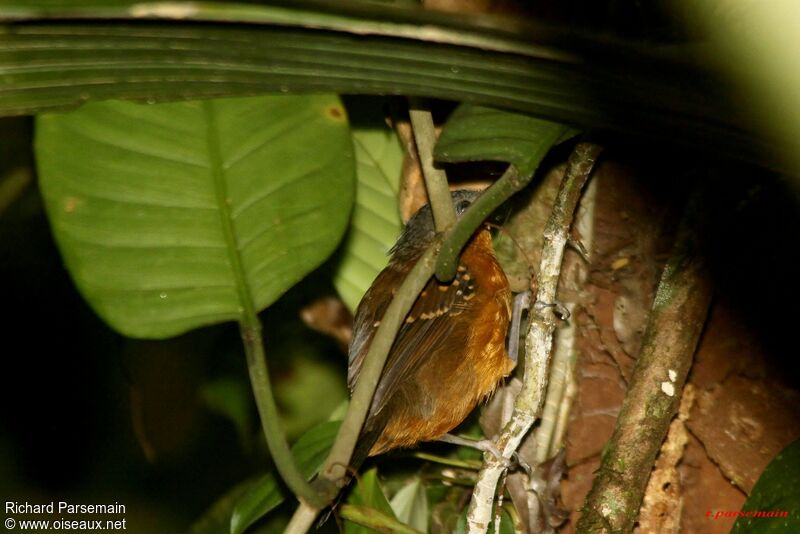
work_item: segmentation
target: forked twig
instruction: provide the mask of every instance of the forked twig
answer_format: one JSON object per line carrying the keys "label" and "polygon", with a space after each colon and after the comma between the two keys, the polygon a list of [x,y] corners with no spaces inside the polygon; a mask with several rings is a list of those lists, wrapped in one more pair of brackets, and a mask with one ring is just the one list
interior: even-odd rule
{"label": "forked twig", "polygon": [[602,149],[598,146],[582,141],[573,150],[544,232],[544,241],[539,271],[534,286],[537,292],[530,314],[531,318],[526,338],[525,373],[522,389],[516,400],[512,416],[497,441],[497,447],[501,452],[501,457],[484,454],[484,466],[480,473],[473,494],[468,515],[468,531],[472,534],[486,532],[492,517],[492,506],[499,479],[506,468],[507,463],[541,412],[545,392],[548,367],[556,321],[554,314],[554,305],[562,260],[574,214],[581,192]]}

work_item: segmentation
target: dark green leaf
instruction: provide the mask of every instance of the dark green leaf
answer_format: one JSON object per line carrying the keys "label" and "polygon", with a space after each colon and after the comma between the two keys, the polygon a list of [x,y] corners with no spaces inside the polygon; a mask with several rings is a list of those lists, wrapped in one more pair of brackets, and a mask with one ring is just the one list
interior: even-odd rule
{"label": "dark green leaf", "polygon": [[46,114],[37,120],[36,151],[41,186],[56,240],[76,285],[95,311],[114,328],[127,336],[159,338],[173,336],[202,325],[239,319],[247,304],[262,310],[327,258],[343,235],[352,205],[354,166],[351,138],[343,108],[336,97],[320,95],[243,98],[155,105],[113,102],[88,105],[70,114]]}
{"label": "dark green leaf", "polygon": [[244,382],[226,378],[221,378],[202,385],[199,394],[205,405],[212,411],[228,419],[235,427],[239,435],[242,444],[246,445],[253,426],[251,411],[252,407],[252,393]]}
{"label": "dark green leaf", "polygon": [[297,1],[281,5],[206,2],[66,1],[33,2],[8,0],[0,5],[0,68],[5,74],[0,84],[0,114],[19,114],[77,105],[88,100],[127,98],[159,100],[258,94],[281,91],[325,91],[360,94],[411,94],[478,103],[534,113],[542,117],[586,126],[618,129],[633,134],[714,148],[739,157],[764,161],[764,154],[792,151],[793,145],[755,135],[736,104],[697,59],[711,56],[698,47],[687,48],[611,43],[603,36],[574,36],[551,28],[498,17],[458,17],[451,14],[357,2],[321,3]]}
{"label": "dark green leaf", "polygon": [[219,534],[224,532],[228,532],[230,528],[231,518],[234,508],[239,501],[259,480],[248,480],[235,486],[221,497],[199,518],[194,522],[190,528],[190,534]]}
{"label": "dark green leaf", "polygon": [[[278,483],[274,473],[268,473],[252,484],[248,490],[237,500],[230,519],[230,533],[237,534],[243,532],[249,526],[280,504],[285,498],[284,490]],[[307,432],[292,446],[292,453],[301,471],[309,479],[319,471],[334,441],[340,425],[339,420],[320,424]]]}
{"label": "dark green leaf", "polygon": [[421,532],[399,521],[395,518],[381,512],[371,507],[349,504],[344,504],[339,509],[340,517],[346,521],[345,525],[358,525],[357,531],[366,534],[370,534],[376,532],[390,534],[422,534]]}
{"label": "dark green leaf", "polygon": [[[376,510],[382,514],[396,520],[397,519],[391,507],[384,494],[377,477],[377,469],[373,468],[360,475],[356,486],[347,500],[348,503],[357,506],[370,508]],[[352,522],[346,520],[345,525],[345,534],[367,534],[374,531]]]}
{"label": "dark green leaf", "polygon": [[564,125],[532,117],[528,115],[466,104],[459,107],[449,119],[435,147],[435,158],[441,162],[500,161],[515,165],[521,176],[529,176],[537,167],[551,147],[558,142],[575,135],[577,131]]}
{"label": "dark green leaf", "polygon": [[292,359],[290,372],[273,386],[275,397],[281,408],[282,429],[291,440],[309,427],[309,425],[326,420],[330,415],[332,408],[348,398],[347,388],[339,368],[332,365],[330,361],[316,360],[303,355]]}
{"label": "dark green leaf", "polygon": [[[774,458],[761,475],[740,512],[732,530],[731,534],[752,534],[800,532],[800,439],[789,445]],[[710,513],[716,514],[717,510]]]}

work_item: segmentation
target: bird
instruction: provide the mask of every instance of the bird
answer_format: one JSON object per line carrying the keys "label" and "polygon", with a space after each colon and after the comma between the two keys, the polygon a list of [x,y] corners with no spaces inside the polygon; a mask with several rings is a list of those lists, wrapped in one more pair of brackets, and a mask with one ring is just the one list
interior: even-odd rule
{"label": "bird", "polygon": [[[507,353],[505,341],[511,315],[511,293],[508,281],[495,255],[490,230],[483,224],[471,237],[460,256],[455,278],[446,284],[431,277],[412,306],[396,336],[376,388],[367,416],[350,462],[350,467],[356,471],[367,457],[379,455],[399,448],[413,448],[421,442],[439,439],[460,424],[479,403],[493,392],[497,385],[516,366]],[[389,303],[408,273],[436,236],[430,205],[425,205],[411,217],[397,242],[391,250],[388,264],[378,275],[357,307],[348,361],[348,385],[352,393],[368,350]],[[461,216],[480,192],[460,190],[451,193],[457,216]]]}

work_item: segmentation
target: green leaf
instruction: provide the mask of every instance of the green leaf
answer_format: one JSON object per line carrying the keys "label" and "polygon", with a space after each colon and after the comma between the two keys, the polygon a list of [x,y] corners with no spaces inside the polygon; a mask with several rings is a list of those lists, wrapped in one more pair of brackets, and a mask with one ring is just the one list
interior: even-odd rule
{"label": "green leaf", "polygon": [[361,128],[353,130],[353,136],[357,166],[357,185],[355,205],[349,231],[342,248],[342,256],[334,275],[334,284],[339,294],[351,311],[355,310],[361,298],[377,275],[388,264],[388,252],[395,242],[402,229],[397,203],[400,175],[402,168],[403,152],[395,133],[386,127],[376,128]]}
{"label": "green leaf", "polygon": [[[387,500],[378,480],[377,473],[377,469],[373,468],[360,475],[356,486],[347,500],[348,504],[375,509],[382,514],[396,520],[397,519],[393,511],[391,506]],[[345,525],[345,534],[366,534],[374,531],[352,522],[346,520]]]}
{"label": "green leaf", "polygon": [[357,531],[365,534],[377,532],[392,534],[422,534],[421,532],[399,521],[395,518],[370,507],[350,504],[344,504],[339,507],[339,514],[342,519],[346,521],[345,525],[358,525]]}
{"label": "green leaf", "polygon": [[75,284],[97,313],[115,329],[131,337],[167,338],[200,326],[238,319],[248,305],[262,310],[324,260],[336,246],[345,229],[352,203],[354,166],[348,123],[338,98],[322,95],[243,98],[155,105],[114,102],[91,104],[69,114],[47,114],[37,119],[36,156],[45,203],[57,242]]}
{"label": "green leaf", "polygon": [[191,526],[189,530],[190,534],[218,534],[222,532],[228,532],[230,526],[232,513],[236,504],[247,492],[251,490],[258,480],[247,480],[236,485],[215,501],[210,508],[203,513]]}
{"label": "green leaf", "polygon": [[[800,439],[786,447],[773,459],[763,472],[738,515],[739,517],[731,530],[731,534],[754,534],[800,532],[800,470]],[[718,513],[712,510],[712,514]]]}
{"label": "green leaf", "polygon": [[[303,340],[298,340],[296,349],[284,351],[292,357],[284,376],[274,384],[274,394],[277,402],[281,407],[281,425],[286,435],[291,439],[307,429],[310,425],[327,419],[331,412],[331,408],[348,398],[347,388],[339,368],[329,360],[310,358],[307,354],[313,349],[303,346]],[[305,353],[299,352],[305,349]]]}
{"label": "green leaf", "polygon": [[479,106],[463,104],[450,117],[436,145],[434,156],[439,161],[451,163],[477,161],[499,161],[514,164],[522,176],[528,176],[535,171],[541,161],[553,145],[575,135],[577,131],[568,126],[532,117],[528,115]]}
{"label": "green leaf", "polygon": [[[243,532],[251,525],[280,504],[286,496],[283,489],[279,484],[274,473],[268,473],[255,482],[237,501],[230,518],[230,533],[237,534]],[[340,421],[332,421],[323,423],[306,432],[292,447],[292,452],[299,468],[305,476],[309,479],[319,471],[334,441],[340,425]]]}
{"label": "green leaf", "polygon": [[429,513],[426,489],[420,478],[414,478],[413,480],[398,491],[391,500],[390,504],[398,520],[422,532],[428,532]]}
{"label": "green leaf", "polygon": [[451,14],[358,2],[321,3],[298,0],[283,5],[211,2],[169,2],[52,0],[43,2],[5,0],[0,7],[0,114],[33,113],[111,98],[162,100],[260,94],[292,91],[361,94],[406,94],[472,102],[528,112],[550,119],[702,147],[746,159],[778,165],[780,156],[795,154],[794,142],[757,133],[745,120],[723,83],[695,83],[707,74],[703,59],[714,55],[695,42],[683,47],[620,42],[603,35],[585,35],[578,39],[558,28],[500,17],[455,17]]}

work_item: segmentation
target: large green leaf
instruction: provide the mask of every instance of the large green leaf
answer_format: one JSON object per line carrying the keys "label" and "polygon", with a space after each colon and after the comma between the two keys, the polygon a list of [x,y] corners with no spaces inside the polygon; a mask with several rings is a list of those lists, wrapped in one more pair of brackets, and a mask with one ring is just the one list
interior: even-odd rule
{"label": "large green leaf", "polygon": [[411,94],[474,102],[526,111],[554,120],[625,131],[634,135],[687,143],[763,162],[766,154],[794,150],[793,142],[756,135],[727,90],[700,61],[711,56],[698,47],[647,46],[637,42],[623,46],[602,36],[574,36],[562,30],[496,17],[468,17],[361,2],[293,2],[276,5],[211,2],[57,1],[6,0],[0,7],[0,114],[18,114],[69,106],[90,100],[111,98],[176,99],[286,91],[327,91],[362,94]]}
{"label": "large green leaf", "polygon": [[435,159],[444,162],[486,161],[500,161],[510,163],[516,166],[522,176],[529,176],[536,168],[552,146],[579,133],[568,126],[532,117],[528,115],[479,106],[466,104],[459,107],[449,119],[435,147]]}
{"label": "large green leaf", "polygon": [[[789,445],[772,460],[760,477],[741,511],[737,513],[739,517],[731,530],[732,534],[792,533],[800,532],[800,464],[800,439]],[[714,514],[720,513],[729,518],[732,512],[728,511],[713,512]]]}
{"label": "large green leaf", "polygon": [[43,194],[55,237],[75,284],[97,313],[119,332],[134,337],[166,338],[205,324],[239,319],[245,308],[264,309],[329,255],[340,239],[348,222],[353,196],[354,161],[347,119],[338,98],[331,96],[277,96],[152,105],[118,102],[91,104],[69,114],[46,114],[37,120],[36,155]]}
{"label": "large green leaf", "polygon": [[[250,485],[247,491],[239,492],[230,517],[230,533],[237,534],[243,532],[252,524],[279,505],[286,497],[285,492],[279,484],[274,473],[268,473]],[[292,448],[292,452],[299,468],[306,477],[310,478],[319,471],[334,441],[340,425],[340,421],[324,422],[306,432],[295,444]]]}
{"label": "large green leaf", "polygon": [[334,283],[339,294],[350,309],[354,311],[361,298],[377,275],[388,262],[388,252],[403,229],[397,206],[397,196],[403,156],[403,152],[395,133],[385,127],[355,129],[353,134],[357,168],[357,188],[355,205],[348,235],[342,248],[342,257],[334,275]]}

